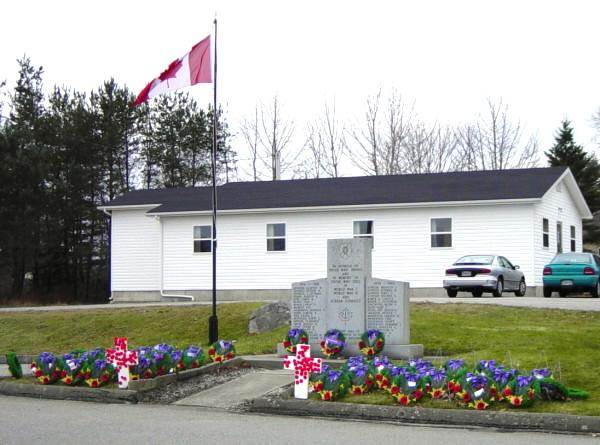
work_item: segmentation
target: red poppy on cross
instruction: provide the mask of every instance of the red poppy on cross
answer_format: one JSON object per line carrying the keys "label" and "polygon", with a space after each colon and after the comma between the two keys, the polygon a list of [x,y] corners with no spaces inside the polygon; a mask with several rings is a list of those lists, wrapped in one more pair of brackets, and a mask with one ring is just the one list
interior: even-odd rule
{"label": "red poppy on cross", "polygon": [[322,358],[310,358],[310,345],[303,344],[299,344],[296,349],[296,353],[295,357],[286,355],[283,362],[285,370],[286,369],[294,370],[294,379],[295,387],[294,394],[295,398],[304,399],[308,399],[308,389],[309,377],[311,372],[321,372],[322,366]]}
{"label": "red poppy on cross", "polygon": [[115,337],[114,340],[115,349],[109,348],[106,351],[106,357],[108,362],[114,365],[118,372],[118,382],[119,388],[123,389],[128,387],[129,379],[129,366],[135,366],[138,362],[137,351],[131,351],[127,350],[127,338]]}

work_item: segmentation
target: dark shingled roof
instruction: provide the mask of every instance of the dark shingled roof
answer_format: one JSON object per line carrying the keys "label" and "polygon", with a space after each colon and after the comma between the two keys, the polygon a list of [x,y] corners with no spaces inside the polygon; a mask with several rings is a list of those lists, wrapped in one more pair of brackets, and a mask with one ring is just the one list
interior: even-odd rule
{"label": "dark shingled roof", "polygon": [[[218,209],[223,210],[305,207],[381,204],[495,200],[541,198],[551,186],[565,171],[565,167],[542,168],[425,174],[353,177],[228,183],[218,187]],[[207,211],[211,209],[211,187],[206,187],[131,191],[114,199],[105,207],[156,204],[151,213],[198,211]]]}

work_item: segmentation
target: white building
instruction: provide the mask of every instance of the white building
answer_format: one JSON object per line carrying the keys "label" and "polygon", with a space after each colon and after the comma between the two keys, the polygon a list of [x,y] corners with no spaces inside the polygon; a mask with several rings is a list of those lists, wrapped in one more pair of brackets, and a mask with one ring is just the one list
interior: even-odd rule
{"label": "white building", "polygon": [[[410,282],[414,295],[444,295],[442,285],[446,268],[462,255],[491,253],[505,256],[524,271],[530,295],[541,293],[542,267],[559,251],[582,251],[582,219],[590,219],[592,215],[570,171],[565,168],[529,169],[326,179],[229,183],[218,188],[219,212],[217,227],[217,284],[219,300],[289,298],[291,282],[320,278],[326,274],[326,239],[371,235],[374,239],[373,276]],[[210,299],[212,282],[211,235],[211,187],[132,191],[101,207],[112,216],[111,259],[111,288],[114,301],[162,300],[171,295],[193,295],[196,300]]]}

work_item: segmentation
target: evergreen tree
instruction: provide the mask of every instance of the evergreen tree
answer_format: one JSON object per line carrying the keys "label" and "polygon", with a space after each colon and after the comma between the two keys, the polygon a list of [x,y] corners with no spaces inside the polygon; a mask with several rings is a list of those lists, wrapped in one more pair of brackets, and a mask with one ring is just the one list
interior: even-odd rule
{"label": "evergreen tree", "polygon": [[[552,148],[545,153],[548,158],[550,166],[565,166],[569,167],[588,205],[593,213],[600,209],[600,164],[594,155],[586,153],[581,145],[575,144],[573,133],[573,128],[569,120],[564,120],[555,137],[555,143]],[[595,228],[593,222],[585,222],[584,225],[586,241],[590,241],[598,239],[600,234],[597,228]]]}

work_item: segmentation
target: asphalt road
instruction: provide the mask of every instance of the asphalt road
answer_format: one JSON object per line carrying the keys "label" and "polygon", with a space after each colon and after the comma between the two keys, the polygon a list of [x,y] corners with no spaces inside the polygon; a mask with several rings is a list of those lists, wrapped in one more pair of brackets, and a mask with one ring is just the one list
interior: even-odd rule
{"label": "asphalt road", "polygon": [[466,297],[461,297],[459,292],[459,296],[455,298],[442,297],[438,298],[419,297],[411,298],[410,302],[423,303],[448,304],[474,304],[497,305],[517,307],[538,308],[589,311],[600,311],[600,298],[580,297],[555,298],[531,297],[523,297],[505,296],[498,298],[491,297],[486,295],[480,298]]}
{"label": "asphalt road", "polygon": [[465,429],[399,425],[383,423],[359,422],[242,414],[201,408],[167,405],[109,405],[80,402],[44,400],[0,396],[0,445],[41,443],[46,445],[91,444],[192,444],[213,443],[221,445],[248,444],[342,444],[346,445],[385,444],[445,444],[512,445],[524,443],[528,445],[569,444],[597,444],[599,439],[589,436],[573,436],[531,432],[504,432],[486,429]]}

